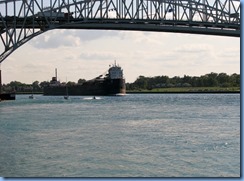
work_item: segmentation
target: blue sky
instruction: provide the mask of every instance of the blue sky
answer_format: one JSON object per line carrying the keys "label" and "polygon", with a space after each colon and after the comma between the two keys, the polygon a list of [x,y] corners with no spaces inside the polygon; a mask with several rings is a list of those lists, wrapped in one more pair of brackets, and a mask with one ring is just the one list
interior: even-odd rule
{"label": "blue sky", "polygon": [[93,30],[51,30],[36,37],[18,49],[1,64],[3,84],[15,80],[25,83],[31,83],[36,80],[40,81],[49,81],[54,74],[55,68],[58,68],[58,80],[65,82],[66,80],[77,82],[79,78],[89,80],[105,72],[115,60],[123,69],[126,82],[133,82],[141,75],[152,77],[160,75],[166,75],[170,77],[187,75],[194,76],[198,76],[213,72],[219,73],[224,72],[228,74],[236,73],[240,74],[240,38],[230,37],[201,35],[197,35],[177,33],[153,32],[131,31]]}

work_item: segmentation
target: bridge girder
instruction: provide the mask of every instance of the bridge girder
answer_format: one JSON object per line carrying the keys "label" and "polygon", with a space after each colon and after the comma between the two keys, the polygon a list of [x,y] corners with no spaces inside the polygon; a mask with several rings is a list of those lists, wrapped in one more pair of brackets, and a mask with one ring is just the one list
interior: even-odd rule
{"label": "bridge girder", "polygon": [[15,50],[34,37],[52,29],[100,29],[123,30],[154,31],[167,32],[173,32],[225,36],[240,37],[240,1],[236,0],[52,0],[48,1],[44,0],[0,0],[0,26],[1,40],[3,49],[0,56],[0,63],[10,55]]}

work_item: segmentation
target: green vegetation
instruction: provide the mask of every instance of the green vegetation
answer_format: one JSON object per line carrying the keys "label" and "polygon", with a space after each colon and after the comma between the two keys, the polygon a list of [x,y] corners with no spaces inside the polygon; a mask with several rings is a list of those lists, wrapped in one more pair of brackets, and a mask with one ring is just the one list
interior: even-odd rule
{"label": "green vegetation", "polygon": [[45,85],[49,84],[49,82],[45,82],[39,83],[39,81],[35,81],[31,84],[28,84],[22,83],[18,81],[12,81],[8,84],[3,84],[2,87],[2,91],[5,92],[13,92],[13,91],[17,93],[42,93],[42,89]]}
{"label": "green vegetation", "polygon": [[137,90],[127,90],[127,93],[165,93],[170,92],[168,93],[181,92],[214,92],[240,92],[240,88],[238,87],[193,87],[173,87],[169,88],[155,88],[150,90],[146,89],[142,90],[143,89]]}
{"label": "green vegetation", "polygon": [[[46,81],[39,83],[39,81],[35,81],[31,84],[28,84],[22,83],[18,81],[11,81],[11,82],[7,84],[3,84],[2,87],[2,91],[5,92],[14,92],[24,94],[34,93],[38,94],[42,94],[43,90],[44,87],[49,85],[51,83],[47,81]],[[67,85],[72,85],[77,83],[69,81],[68,83],[67,81]],[[79,79],[78,83],[86,81],[83,79]],[[62,84],[66,84],[64,81]]]}
{"label": "green vegetation", "polygon": [[[162,76],[148,77],[140,76],[132,83],[126,83],[126,88],[128,93],[139,92],[139,93],[148,92],[160,93],[161,92],[240,92],[240,75],[238,74],[227,75],[226,73],[215,73],[211,72],[213,73],[208,74],[198,77],[194,76],[194,77],[184,75],[184,77],[180,77],[176,76],[170,79],[168,76]],[[14,91],[17,93],[42,93],[44,87],[50,84],[50,82],[44,81],[39,84],[39,81],[35,81],[31,84],[27,84],[16,81],[13,81],[8,84],[2,84],[2,92],[10,92]],[[85,82],[85,79],[79,79],[77,83],[81,83]],[[67,85],[77,84],[74,82],[68,82]],[[62,84],[66,84],[64,81]]]}
{"label": "green vegetation", "polygon": [[126,84],[127,92],[229,92],[233,91],[236,92],[240,91],[240,75],[238,74],[227,75],[226,73],[221,73],[219,74],[211,72],[213,73],[207,74],[199,77],[193,76],[195,77],[188,76],[180,77],[176,76],[172,78],[170,78],[167,76],[161,76],[149,77],[139,76],[135,82]]}

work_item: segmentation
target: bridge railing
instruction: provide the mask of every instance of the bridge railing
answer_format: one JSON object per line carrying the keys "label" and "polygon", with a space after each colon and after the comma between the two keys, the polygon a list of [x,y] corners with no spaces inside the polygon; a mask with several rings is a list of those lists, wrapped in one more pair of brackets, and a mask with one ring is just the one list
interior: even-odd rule
{"label": "bridge railing", "polygon": [[161,20],[196,21],[220,23],[240,23],[240,1],[232,0],[159,0],[78,0],[49,0],[51,1],[43,0],[8,0],[4,1],[0,1],[0,12],[3,17],[9,17],[14,16],[19,17],[33,16],[37,17],[40,16],[51,17],[60,16],[64,13],[72,14],[72,17],[76,19],[81,18],[92,19],[99,18],[108,19],[106,18],[123,19],[138,19]]}

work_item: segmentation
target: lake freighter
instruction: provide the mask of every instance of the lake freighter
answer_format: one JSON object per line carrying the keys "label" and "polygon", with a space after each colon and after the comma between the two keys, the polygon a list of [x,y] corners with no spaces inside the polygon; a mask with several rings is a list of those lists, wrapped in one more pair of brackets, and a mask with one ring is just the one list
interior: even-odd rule
{"label": "lake freighter", "polygon": [[61,84],[57,79],[57,69],[56,72],[56,76],[51,79],[49,86],[44,87],[43,94],[44,95],[51,95],[49,96],[58,95],[75,95],[73,96],[82,95],[124,95],[126,92],[125,80],[123,76],[123,71],[119,65],[116,65],[116,61],[115,64],[111,66],[110,67],[107,74],[103,75],[101,75],[93,79],[80,84],[71,85]]}

